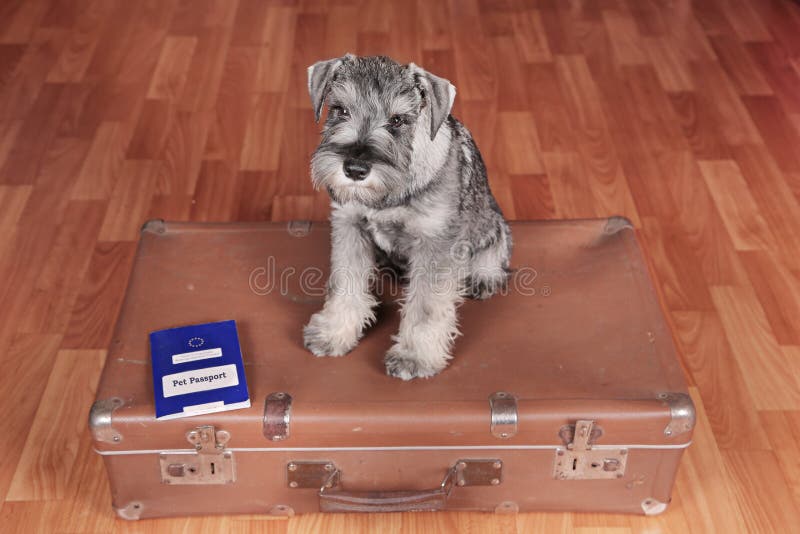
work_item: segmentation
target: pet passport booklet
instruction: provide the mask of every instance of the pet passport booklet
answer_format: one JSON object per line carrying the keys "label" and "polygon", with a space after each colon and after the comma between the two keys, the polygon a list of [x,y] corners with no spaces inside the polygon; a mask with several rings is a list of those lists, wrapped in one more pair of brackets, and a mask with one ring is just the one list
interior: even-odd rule
{"label": "pet passport booklet", "polygon": [[235,321],[231,320],[156,331],[150,334],[156,415],[159,420],[170,419],[250,407],[250,402]]}

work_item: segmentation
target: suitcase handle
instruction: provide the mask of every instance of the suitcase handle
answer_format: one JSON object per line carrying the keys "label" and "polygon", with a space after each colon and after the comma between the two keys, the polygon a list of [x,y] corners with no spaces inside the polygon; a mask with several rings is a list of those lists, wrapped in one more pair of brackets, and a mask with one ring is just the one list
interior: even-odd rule
{"label": "suitcase handle", "polygon": [[412,491],[349,491],[337,490],[333,491],[329,489],[336,481],[340,480],[340,473],[338,469],[331,473],[319,491],[320,512],[389,512],[412,511],[434,511],[443,509],[454,485],[453,481],[456,470],[455,466],[449,470],[439,486],[435,489]]}

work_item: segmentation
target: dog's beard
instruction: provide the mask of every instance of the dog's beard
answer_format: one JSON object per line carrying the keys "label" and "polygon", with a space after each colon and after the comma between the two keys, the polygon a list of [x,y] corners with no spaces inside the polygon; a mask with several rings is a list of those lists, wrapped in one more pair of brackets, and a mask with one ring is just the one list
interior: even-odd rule
{"label": "dog's beard", "polygon": [[387,198],[395,191],[402,187],[403,181],[403,175],[397,168],[381,162],[372,164],[370,171],[366,178],[359,181],[355,181],[345,176],[343,170],[343,157],[335,152],[326,150],[321,147],[314,153],[311,162],[311,176],[314,187],[318,189],[325,188],[333,200],[341,204],[352,202],[357,202],[369,207],[378,208],[383,207]]}

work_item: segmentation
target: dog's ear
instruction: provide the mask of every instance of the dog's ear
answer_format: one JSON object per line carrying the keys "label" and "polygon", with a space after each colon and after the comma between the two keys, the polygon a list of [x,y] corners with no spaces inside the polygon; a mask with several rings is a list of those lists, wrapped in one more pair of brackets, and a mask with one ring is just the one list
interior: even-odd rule
{"label": "dog's ear", "polygon": [[430,103],[431,111],[431,121],[430,130],[431,140],[433,140],[441,125],[450,113],[456,94],[456,89],[448,80],[434,75],[426,71],[413,63],[411,63],[407,66],[414,75],[417,82],[423,91],[423,96],[426,102]]}
{"label": "dog's ear", "polygon": [[330,91],[330,82],[336,70],[344,61],[354,57],[350,54],[346,54],[345,56],[315,63],[307,69],[308,75],[308,88],[312,103],[315,115],[315,120],[319,122],[323,105],[327,96]]}

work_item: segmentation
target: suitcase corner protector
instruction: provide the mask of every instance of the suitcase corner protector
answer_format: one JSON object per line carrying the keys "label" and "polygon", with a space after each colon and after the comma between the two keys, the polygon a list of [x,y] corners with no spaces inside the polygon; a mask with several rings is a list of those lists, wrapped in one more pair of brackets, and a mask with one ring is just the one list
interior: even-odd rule
{"label": "suitcase corner protector", "polygon": [[667,392],[658,394],[657,398],[669,406],[670,414],[670,421],[665,428],[663,432],[666,437],[671,438],[692,431],[696,422],[696,410],[693,402],[689,394],[684,392]]}
{"label": "suitcase corner protector", "polygon": [[93,438],[97,442],[102,442],[115,444],[122,441],[122,435],[112,427],[113,412],[125,403],[119,396],[106,399],[99,399],[95,401],[90,410],[88,421],[88,426]]}
{"label": "suitcase corner protector", "polygon": [[112,506],[113,509],[117,516],[125,520],[134,521],[140,519],[144,508],[141,502],[134,501],[122,506]]}
{"label": "suitcase corner protector", "polygon": [[654,515],[658,515],[662,513],[667,509],[669,502],[662,502],[650,497],[648,497],[641,502],[641,507],[645,515],[651,516]]}
{"label": "suitcase corner protector", "polygon": [[146,233],[163,234],[166,232],[166,222],[162,219],[150,219],[145,222],[142,226],[140,230],[142,234]]}

